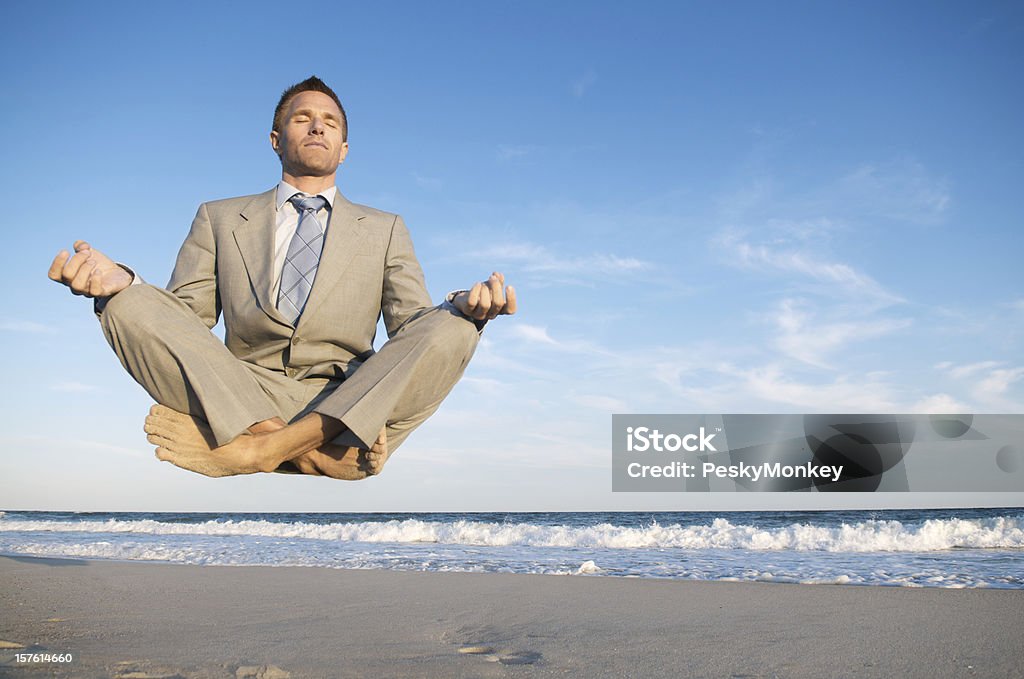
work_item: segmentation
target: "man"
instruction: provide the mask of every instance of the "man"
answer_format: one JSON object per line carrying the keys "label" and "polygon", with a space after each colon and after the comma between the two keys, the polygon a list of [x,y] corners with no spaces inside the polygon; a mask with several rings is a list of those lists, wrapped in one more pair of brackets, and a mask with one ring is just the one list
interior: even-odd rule
{"label": "man", "polygon": [[[104,334],[126,369],[156,401],[144,428],[160,459],[210,477],[286,470],[352,480],[378,473],[390,453],[435,410],[459,378],[473,353],[484,322],[516,310],[515,292],[500,272],[464,291],[454,292],[440,306],[432,306],[402,218],[347,201],[335,187],[336,171],[347,155],[347,119],[337,95],[315,76],[286,89],[276,107],[270,141],[282,164],[282,181],[266,193],[202,204],[181,249],[167,290],[151,286],[82,240],[74,243],[74,255],[62,250],[50,266],[49,277],[68,286],[74,294],[93,297]],[[377,321],[382,314],[390,340],[376,354],[372,347]],[[226,340],[223,344],[209,331],[224,316]]]}

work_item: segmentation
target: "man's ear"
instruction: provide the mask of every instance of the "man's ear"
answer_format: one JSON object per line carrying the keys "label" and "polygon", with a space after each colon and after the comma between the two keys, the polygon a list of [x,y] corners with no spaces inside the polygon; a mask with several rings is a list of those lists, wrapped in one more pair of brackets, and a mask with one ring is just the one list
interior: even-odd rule
{"label": "man's ear", "polygon": [[280,156],[280,135],[278,131],[272,130],[269,135],[270,142],[273,149],[276,154]]}

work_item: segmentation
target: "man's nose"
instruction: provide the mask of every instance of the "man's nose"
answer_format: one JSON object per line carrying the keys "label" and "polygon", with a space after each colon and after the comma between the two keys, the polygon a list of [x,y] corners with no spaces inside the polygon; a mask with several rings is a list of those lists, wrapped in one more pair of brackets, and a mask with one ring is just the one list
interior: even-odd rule
{"label": "man's nose", "polygon": [[325,126],[323,120],[318,117],[314,117],[311,122],[310,133],[317,134],[324,134],[325,130]]}

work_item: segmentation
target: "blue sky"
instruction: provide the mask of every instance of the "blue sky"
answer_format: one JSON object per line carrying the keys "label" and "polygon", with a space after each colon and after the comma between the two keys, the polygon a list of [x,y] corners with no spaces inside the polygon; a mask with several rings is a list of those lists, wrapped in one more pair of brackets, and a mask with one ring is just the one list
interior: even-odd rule
{"label": "blue sky", "polygon": [[[1019,74],[1024,71],[1024,8],[1018,3],[614,3],[390,3],[291,10],[282,18],[280,3],[7,3],[0,41],[5,141],[0,176],[7,234],[2,280],[10,295],[0,333],[6,388],[0,397],[6,425],[0,439],[0,506],[31,509],[331,511],[771,508],[824,506],[821,496],[612,494],[609,415],[618,412],[1024,412],[1024,234],[1024,132]],[[280,168],[266,138],[279,91],[313,72],[336,88],[349,114],[351,150],[338,183],[347,198],[405,216],[435,299],[499,268],[519,289],[521,314],[492,323],[465,378],[439,412],[404,445],[379,478],[357,483],[277,476],[208,480],[157,462],[140,429],[150,402],[107,349],[88,304],[45,279],[53,253],[80,237],[162,284],[200,201],[264,191],[279,179]],[[829,498],[853,506],[971,503],[954,496]],[[1024,505],[1024,493],[997,500]]]}

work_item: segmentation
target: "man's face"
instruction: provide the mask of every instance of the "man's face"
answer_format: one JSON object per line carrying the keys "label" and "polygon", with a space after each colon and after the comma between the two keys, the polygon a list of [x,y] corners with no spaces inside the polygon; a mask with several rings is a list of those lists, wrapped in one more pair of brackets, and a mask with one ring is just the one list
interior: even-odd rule
{"label": "man's face", "polygon": [[279,130],[270,132],[271,144],[281,160],[283,171],[293,176],[332,176],[347,154],[348,146],[342,139],[342,122],[340,109],[328,95],[318,92],[306,91],[294,96],[289,103]]}

